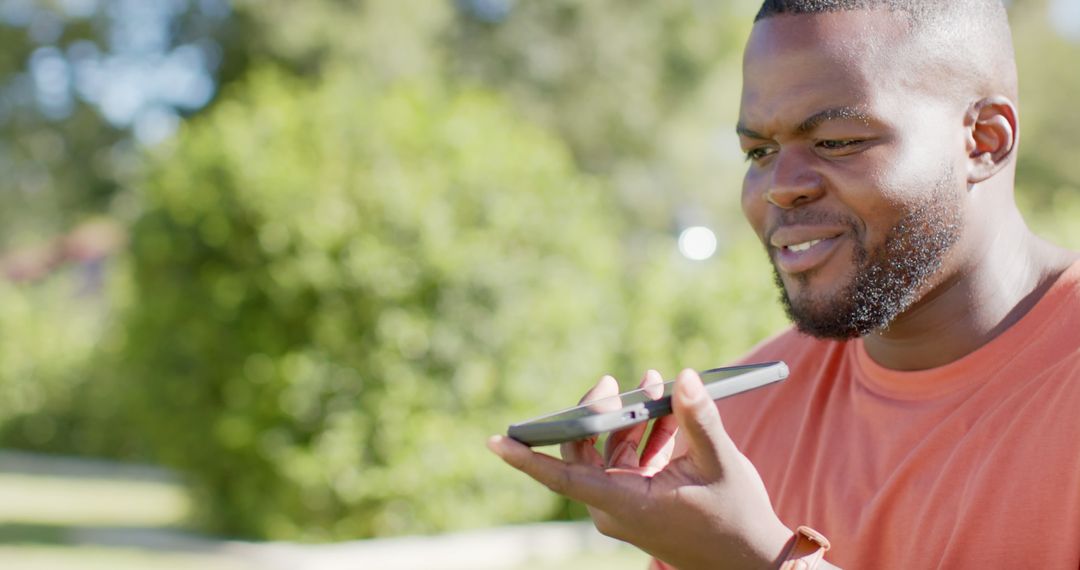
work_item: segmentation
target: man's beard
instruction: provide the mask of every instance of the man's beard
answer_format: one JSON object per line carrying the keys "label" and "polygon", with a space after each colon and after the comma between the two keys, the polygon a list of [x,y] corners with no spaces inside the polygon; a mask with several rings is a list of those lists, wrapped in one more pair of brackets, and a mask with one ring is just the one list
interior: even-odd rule
{"label": "man's beard", "polygon": [[[806,297],[793,302],[774,265],[774,275],[781,292],[781,301],[787,314],[799,331],[818,338],[844,340],[860,337],[873,331],[887,328],[892,321],[917,301],[924,286],[940,268],[947,252],[958,240],[962,228],[958,200],[950,196],[952,176],[950,169],[938,183],[928,199],[912,208],[889,232],[882,244],[869,252],[858,238],[858,226],[850,220],[844,223],[852,228],[854,247],[854,275],[838,292],[828,297]],[[809,278],[801,275],[796,277],[806,287]]]}

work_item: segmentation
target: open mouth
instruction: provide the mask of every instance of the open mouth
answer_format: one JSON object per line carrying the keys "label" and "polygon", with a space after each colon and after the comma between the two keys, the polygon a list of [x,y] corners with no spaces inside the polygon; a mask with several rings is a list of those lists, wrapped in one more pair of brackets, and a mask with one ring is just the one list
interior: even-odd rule
{"label": "open mouth", "polygon": [[797,244],[790,245],[784,247],[789,251],[799,253],[807,251],[816,245],[822,243],[825,239],[817,239]]}
{"label": "open mouth", "polygon": [[786,274],[795,274],[804,273],[818,268],[826,263],[844,240],[843,234],[832,237],[817,238],[781,246],[774,249],[774,259],[777,269]]}

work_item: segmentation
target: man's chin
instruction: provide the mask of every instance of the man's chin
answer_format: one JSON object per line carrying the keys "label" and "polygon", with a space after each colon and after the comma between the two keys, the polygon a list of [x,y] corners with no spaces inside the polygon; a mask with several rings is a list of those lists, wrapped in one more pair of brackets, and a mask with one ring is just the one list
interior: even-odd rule
{"label": "man's chin", "polygon": [[776,279],[780,288],[782,305],[789,319],[800,332],[817,338],[835,340],[849,340],[870,332],[859,326],[859,319],[853,318],[859,310],[855,305],[850,284],[819,284],[801,275],[793,277],[787,276],[782,278],[777,271]]}
{"label": "man's chin", "polygon": [[820,311],[824,307],[835,306],[849,296],[851,288],[850,282],[838,283],[833,280],[828,280],[819,275],[803,274],[792,276],[785,276],[780,279],[783,295],[791,304],[807,311]]}
{"label": "man's chin", "polygon": [[810,303],[796,302],[785,302],[784,306],[788,317],[799,331],[810,336],[822,339],[839,340],[847,340],[859,337],[868,332],[854,326],[850,317],[851,307],[838,306],[834,303],[824,303],[819,301]]}
{"label": "man's chin", "polygon": [[836,318],[835,314],[821,313],[815,313],[808,311],[797,312],[793,310],[787,310],[788,316],[798,331],[809,336],[824,340],[834,340],[843,341],[855,339],[869,333],[871,330],[864,330],[852,325],[851,320],[843,318]]}

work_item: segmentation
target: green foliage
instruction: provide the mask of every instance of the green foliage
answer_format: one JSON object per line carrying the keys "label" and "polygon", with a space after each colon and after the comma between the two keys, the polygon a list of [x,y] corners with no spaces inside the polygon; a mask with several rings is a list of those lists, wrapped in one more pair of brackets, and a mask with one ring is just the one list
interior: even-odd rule
{"label": "green foliage", "polygon": [[617,233],[595,182],[578,174],[560,143],[515,119],[505,106],[479,92],[450,93],[418,85],[379,91],[342,73],[313,89],[269,73],[253,77],[250,88],[186,132],[180,145],[147,182],[144,213],[133,235],[136,301],[128,329],[129,359],[140,384],[134,408],[165,461],[191,474],[204,500],[206,521],[219,531],[269,537],[352,538],[545,517],[557,500],[506,472],[483,448],[484,439],[514,419],[564,403],[611,360],[617,329]]}
{"label": "green foliage", "polygon": [[1043,0],[1029,0],[1012,11],[1012,19],[1021,85],[1021,142],[1018,155],[1017,176],[1017,190],[1018,200],[1029,224],[1037,233],[1063,247],[1080,248],[1080,226],[1076,222],[1080,213],[1080,160],[1080,142],[1075,135],[1080,124],[1080,109],[1074,103],[1075,94],[1080,90],[1080,74],[1076,73],[1076,62],[1080,55],[1080,44],[1073,43],[1047,29],[1046,4]]}
{"label": "green foliage", "polygon": [[569,143],[580,163],[592,171],[609,172],[622,162],[652,159],[671,120],[693,97],[715,69],[727,59],[738,54],[743,35],[747,32],[753,16],[746,3],[684,0],[630,4],[619,0],[519,2],[497,26],[463,12],[447,33],[451,68],[466,76],[479,78],[513,97],[531,118],[551,127]]}
{"label": "green foliage", "polygon": [[[4,309],[0,314],[0,418],[5,420],[34,414],[63,398],[70,387],[78,383],[83,372],[80,367],[93,351],[94,340],[100,333],[103,315],[96,302],[76,296],[72,281],[66,274],[37,287],[18,286],[0,280],[0,304]],[[29,427],[28,439],[39,442],[50,439],[56,427],[42,424]],[[67,325],[62,327],[55,326],[62,321]]]}
{"label": "green foliage", "polygon": [[636,274],[628,280],[630,284],[625,308],[630,314],[624,340],[621,344],[627,369],[639,375],[622,379],[635,383],[646,368],[656,368],[672,379],[682,367],[693,367],[700,370],[729,364],[744,355],[753,345],[782,329],[787,322],[777,301],[777,291],[766,255],[755,235],[741,228],[732,228],[732,240],[720,258],[704,263],[689,261],[678,255],[670,237],[654,236]]}
{"label": "green foliage", "polygon": [[116,457],[135,455],[126,426],[116,423],[118,416],[115,377],[104,361],[115,347],[113,340],[116,303],[125,296],[124,271],[117,271],[100,284],[101,269],[73,266],[33,285],[10,284],[0,279],[0,383],[0,439],[8,446],[46,451],[56,450]]}
{"label": "green foliage", "polygon": [[[579,168],[607,179],[614,206],[635,225],[668,232],[677,212],[688,204],[713,208],[703,221],[714,222],[737,197],[741,155],[733,132],[738,103],[740,46],[748,32],[756,8],[754,0],[715,2],[684,0],[633,4],[618,0],[552,0],[521,2],[390,0],[299,3],[282,0],[236,0],[236,13],[251,21],[253,49],[299,75],[316,78],[323,67],[337,63],[365,73],[378,83],[417,79],[481,85],[506,99],[522,117],[555,133],[569,147]],[[506,12],[484,15],[485,8],[497,11],[500,4]],[[717,139],[729,143],[718,152]]]}
{"label": "green foliage", "polygon": [[[149,91],[170,95],[188,87],[169,70],[171,50],[182,45],[207,53],[207,71],[219,85],[238,77],[247,62],[243,47],[236,45],[234,38],[245,36],[239,18],[224,24],[207,10],[214,2],[133,3],[110,0],[74,3],[51,0],[5,3],[0,14],[0,173],[0,252],[32,245],[64,232],[89,215],[105,215],[116,209],[128,192],[132,163],[139,160],[130,122],[146,111],[174,110],[172,104],[156,98],[143,99]],[[157,12],[165,18],[157,38],[153,16]],[[212,54],[228,52],[222,66],[217,66]],[[124,84],[122,88],[108,89],[109,84]],[[197,109],[186,107],[179,110],[189,114]],[[158,76],[144,71],[154,69],[162,71]]]}

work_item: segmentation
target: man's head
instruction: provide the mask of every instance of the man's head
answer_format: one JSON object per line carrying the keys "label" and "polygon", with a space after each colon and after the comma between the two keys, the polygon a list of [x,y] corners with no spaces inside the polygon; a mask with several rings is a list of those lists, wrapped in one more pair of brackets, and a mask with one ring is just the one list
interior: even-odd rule
{"label": "man's head", "polygon": [[739,136],[750,163],[743,188],[743,211],[769,250],[790,316],[804,332],[827,338],[850,338],[884,328],[939,286],[960,275],[982,255],[981,244],[993,232],[993,221],[1011,198],[1013,159],[1017,142],[1016,73],[1006,14],[998,0],[765,0],[746,49]]}

